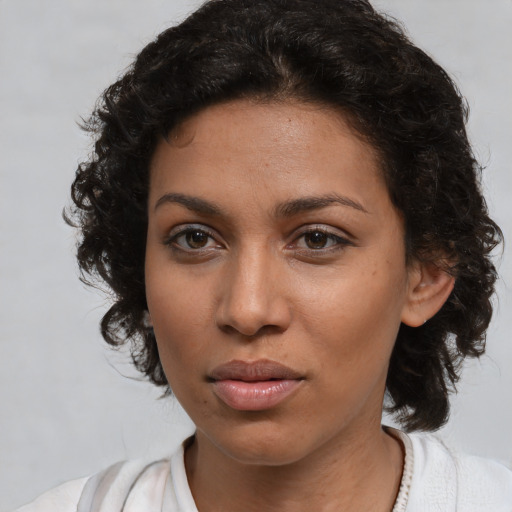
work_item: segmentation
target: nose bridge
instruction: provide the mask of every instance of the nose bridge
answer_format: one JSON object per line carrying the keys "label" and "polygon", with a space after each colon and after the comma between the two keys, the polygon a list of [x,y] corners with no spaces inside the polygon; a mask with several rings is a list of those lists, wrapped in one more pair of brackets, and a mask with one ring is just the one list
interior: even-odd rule
{"label": "nose bridge", "polygon": [[268,241],[260,241],[240,247],[227,269],[218,316],[218,321],[220,328],[228,326],[247,336],[254,336],[264,327],[273,327],[279,330],[285,330],[289,321],[289,313],[284,295],[280,293],[280,263],[277,257],[272,253]]}

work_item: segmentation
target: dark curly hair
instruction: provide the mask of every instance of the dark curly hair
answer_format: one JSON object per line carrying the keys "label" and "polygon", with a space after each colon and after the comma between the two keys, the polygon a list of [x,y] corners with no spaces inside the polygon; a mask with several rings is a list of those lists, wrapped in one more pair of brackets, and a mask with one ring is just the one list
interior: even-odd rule
{"label": "dark curly hair", "polygon": [[108,88],[85,126],[95,137],[94,154],[79,166],[72,188],[73,206],[67,219],[82,230],[77,252],[83,279],[89,283],[105,282],[113,293],[114,303],[102,319],[101,332],[108,343],[117,347],[130,339],[135,366],[157,385],[169,387],[158,356],[154,334],[144,321],[146,305],[144,271],[149,163],[158,141],[191,114],[219,102],[247,98],[281,101],[287,99],[324,104],[336,108],[379,153],[391,199],[405,219],[407,261],[417,259],[439,265],[456,277],[455,288],[441,310],[422,327],[401,326],[392,355],[387,380],[387,406],[407,430],[436,430],[448,419],[449,395],[458,379],[463,358],[481,356],[485,347],[485,332],[490,320],[496,272],[489,255],[502,238],[500,229],[489,217],[479,184],[481,169],[475,159],[466,134],[467,106],[449,75],[427,55],[411,43],[396,20],[376,12],[367,0],[210,0],[178,26],[166,30],[142,50],[124,76]]}

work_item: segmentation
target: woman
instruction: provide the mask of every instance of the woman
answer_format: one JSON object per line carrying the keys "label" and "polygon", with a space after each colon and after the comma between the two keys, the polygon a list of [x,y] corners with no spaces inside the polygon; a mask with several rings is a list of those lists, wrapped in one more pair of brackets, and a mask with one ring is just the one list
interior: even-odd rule
{"label": "woman", "polygon": [[167,30],[141,52],[127,74],[107,90],[88,127],[97,136],[94,156],[80,166],[73,187],[73,219],[83,232],[77,256],[84,272],[109,284],[117,300],[102,320],[102,334],[113,346],[131,340],[135,365],[152,381],[177,397],[196,425],[196,432],[171,459],[144,466],[136,462],[116,465],[91,478],[65,484],[22,510],[175,510],[195,512],[252,510],[459,511],[510,510],[512,503],[512,471],[492,461],[456,455],[434,438],[380,427],[383,402],[407,431],[433,431],[446,421],[449,409],[448,395],[458,378],[462,360],[482,355],[496,273],[489,256],[502,234],[488,215],[479,187],[479,170],[465,134],[466,109],[457,89],[441,68],[409,41],[395,23],[376,13],[366,1],[312,0],[211,0],[177,27]]}

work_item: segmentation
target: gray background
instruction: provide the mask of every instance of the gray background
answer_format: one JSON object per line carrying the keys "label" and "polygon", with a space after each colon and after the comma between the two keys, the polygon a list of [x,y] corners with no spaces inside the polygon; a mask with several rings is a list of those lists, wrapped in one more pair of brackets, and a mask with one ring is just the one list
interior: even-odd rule
{"label": "gray background", "polygon": [[[89,141],[77,127],[77,122],[90,111],[99,93],[129,64],[134,54],[160,31],[193,10],[198,1],[158,0],[0,0],[0,405],[0,509],[5,510],[26,502],[46,489],[68,479],[92,473],[117,460],[132,457],[156,457],[169,452],[192,428],[179,406],[171,400],[157,400],[158,391],[138,380],[125,353],[106,350],[98,333],[98,323],[108,301],[94,290],[86,290],[78,281],[73,254],[74,234],[60,219],[76,164],[89,150]],[[509,240],[512,234],[511,174],[512,148],[510,138],[512,75],[512,0],[378,0],[374,4],[404,20],[413,39],[451,72],[467,97],[472,110],[469,129],[479,157],[487,166],[485,186],[490,208]],[[489,334],[488,356],[467,366],[449,424],[439,433],[453,445],[474,453],[512,461],[512,347],[508,336],[512,305],[509,288],[512,269],[511,253],[506,250],[500,264],[499,306]]]}

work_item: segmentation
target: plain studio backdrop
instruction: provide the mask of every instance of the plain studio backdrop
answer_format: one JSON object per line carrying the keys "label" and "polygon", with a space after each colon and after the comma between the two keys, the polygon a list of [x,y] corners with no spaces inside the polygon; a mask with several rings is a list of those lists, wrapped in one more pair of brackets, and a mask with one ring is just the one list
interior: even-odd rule
{"label": "plain studio backdrop", "polygon": [[[139,379],[131,367],[126,352],[115,352],[105,347],[97,325],[109,300],[79,283],[74,255],[74,233],[61,219],[77,163],[90,149],[89,141],[76,124],[90,112],[99,93],[127,67],[134,55],[160,31],[183,18],[200,4],[196,0],[0,0],[0,300],[0,511],[15,507],[65,480],[90,474],[116,461],[136,457],[151,458],[168,454],[192,429],[190,422],[173,399],[157,400],[160,392]],[[412,38],[452,74],[472,107],[469,131],[480,160],[487,166],[484,185],[491,213],[502,227],[506,238],[512,239],[511,119],[512,63],[512,0],[377,0],[375,5],[403,20]],[[509,336],[512,308],[509,286],[512,281],[512,258],[506,249],[500,264],[499,302],[488,337],[488,354],[479,361],[468,364],[454,402],[450,422],[439,434],[453,446],[471,452],[512,462],[512,344]]]}

